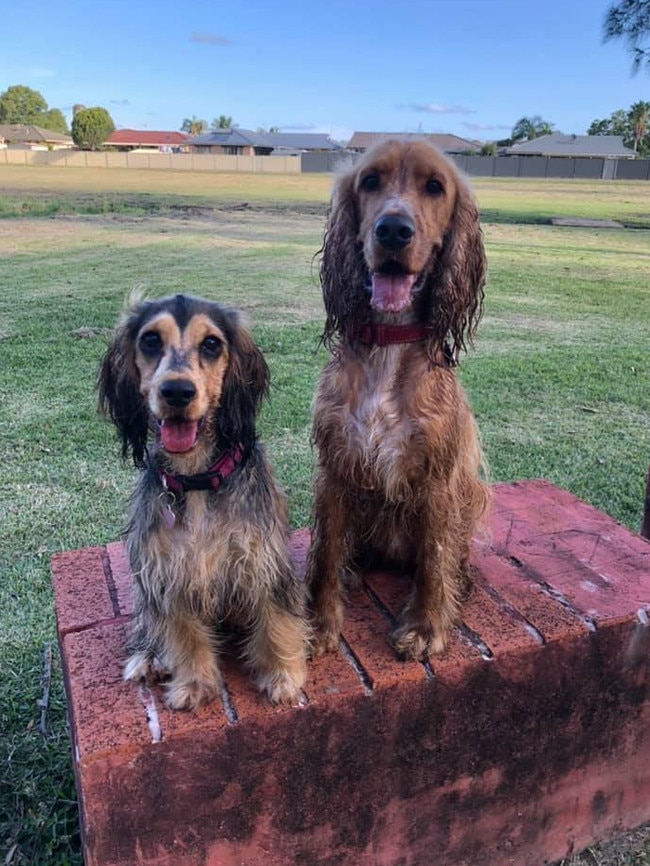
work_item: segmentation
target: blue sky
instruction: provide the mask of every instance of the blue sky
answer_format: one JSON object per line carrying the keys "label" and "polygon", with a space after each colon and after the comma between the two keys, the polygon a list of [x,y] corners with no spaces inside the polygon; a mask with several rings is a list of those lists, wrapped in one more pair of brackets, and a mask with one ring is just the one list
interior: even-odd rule
{"label": "blue sky", "polygon": [[61,108],[70,120],[73,103],[107,107],[118,127],[159,130],[179,129],[185,117],[195,115],[209,122],[220,114],[230,115],[243,128],[278,126],[285,131],[326,132],[345,139],[355,130],[447,132],[484,141],[505,137],[520,116],[538,114],[566,133],[584,133],[591,121],[650,96],[650,76],[644,71],[632,77],[630,59],[621,42],[602,44],[602,22],[611,0],[323,0],[156,0],[113,0],[107,2],[32,0],[27,4],[5,3],[0,28],[0,91],[19,83],[41,91],[50,107]]}

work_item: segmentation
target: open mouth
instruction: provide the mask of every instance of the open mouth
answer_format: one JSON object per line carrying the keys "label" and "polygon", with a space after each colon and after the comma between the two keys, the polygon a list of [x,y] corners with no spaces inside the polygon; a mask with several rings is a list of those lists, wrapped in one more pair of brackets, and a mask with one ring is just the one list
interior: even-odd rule
{"label": "open mouth", "polygon": [[413,293],[418,285],[420,275],[408,272],[400,263],[394,260],[390,260],[382,265],[379,269],[370,274],[371,306],[381,312],[400,312],[410,306]]}
{"label": "open mouth", "polygon": [[158,422],[159,428],[160,443],[167,452],[174,453],[182,453],[190,451],[195,447],[202,424],[202,420],[194,421],[178,417],[171,417],[163,419]]}

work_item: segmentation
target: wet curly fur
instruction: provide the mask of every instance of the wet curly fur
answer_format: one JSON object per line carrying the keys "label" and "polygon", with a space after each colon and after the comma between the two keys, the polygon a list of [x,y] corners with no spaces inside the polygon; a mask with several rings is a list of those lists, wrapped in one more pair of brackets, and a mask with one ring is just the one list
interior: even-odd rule
{"label": "wet curly fur", "polygon": [[[217,655],[225,633],[235,631],[240,635],[242,652],[260,690],[273,702],[291,702],[299,699],[306,674],[307,628],[303,585],[297,580],[287,549],[288,526],[286,503],[256,438],[255,419],[269,386],[269,370],[237,312],[200,298],[178,295],[154,301],[136,302],[126,312],[103,359],[98,376],[99,404],[116,426],[125,458],[130,455],[141,470],[131,503],[126,543],[134,580],[134,616],[124,677],[131,680],[155,678],[164,680],[166,703],[173,708],[192,709],[216,696],[222,683]],[[220,456],[234,453],[241,460],[217,488],[166,490],[166,477],[195,477],[207,471]]]}
{"label": "wet curly fur", "polygon": [[[321,278],[326,317],[323,339],[332,351],[315,394],[312,436],[318,451],[314,498],[314,532],[307,573],[318,652],[336,648],[344,619],[340,575],[384,563],[413,572],[413,590],[392,638],[399,655],[419,659],[443,651],[469,587],[468,558],[471,538],[485,515],[489,500],[476,424],[454,369],[459,353],[470,343],[482,311],[485,259],[476,205],[464,180],[451,162],[426,142],[386,140],[374,148],[336,181],[322,253]],[[425,326],[420,339],[386,345],[368,345],[360,339],[361,328],[371,323],[392,326]]]}

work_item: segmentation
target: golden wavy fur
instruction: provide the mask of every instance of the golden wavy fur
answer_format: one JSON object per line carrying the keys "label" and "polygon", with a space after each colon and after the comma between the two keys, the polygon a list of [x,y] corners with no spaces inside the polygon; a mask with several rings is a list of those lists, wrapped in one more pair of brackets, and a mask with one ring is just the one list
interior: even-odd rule
{"label": "golden wavy fur", "polygon": [[[322,253],[321,278],[326,315],[323,339],[333,350],[316,392],[312,435],[318,451],[314,504],[315,529],[307,571],[318,652],[337,647],[343,620],[340,574],[383,563],[413,572],[414,589],[392,638],[399,655],[420,659],[443,650],[469,585],[467,562],[471,539],[488,506],[489,492],[481,478],[483,462],[475,421],[454,370],[458,355],[472,337],[482,311],[485,259],[476,206],[467,185],[452,163],[425,141],[386,141],[378,145],[336,181]],[[394,333],[387,345],[363,336],[379,326]]]}
{"label": "golden wavy fur", "polygon": [[121,438],[123,458],[130,454],[141,471],[131,504],[127,547],[134,578],[134,619],[125,679],[163,678],[169,707],[192,709],[216,696],[221,684],[217,655],[226,628],[240,629],[244,658],[252,670],[259,689],[274,703],[298,700],[306,675],[307,628],[302,584],[296,578],[287,549],[288,526],[286,504],[255,435],[255,418],[269,385],[268,367],[236,312],[199,298],[180,295],[136,304],[127,311],[102,362],[98,379],[100,406],[113,421]]}

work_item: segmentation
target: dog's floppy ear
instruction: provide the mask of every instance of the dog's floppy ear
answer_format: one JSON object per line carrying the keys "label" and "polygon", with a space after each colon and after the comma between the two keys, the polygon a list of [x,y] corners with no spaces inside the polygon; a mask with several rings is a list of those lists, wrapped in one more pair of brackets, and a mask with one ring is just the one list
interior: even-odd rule
{"label": "dog's floppy ear", "polygon": [[254,444],[256,437],[256,418],[264,398],[268,396],[270,380],[269,369],[262,353],[256,345],[247,329],[243,326],[237,313],[231,312],[229,319],[229,363],[224,379],[217,419],[216,429],[219,446],[224,449],[240,444],[246,452]]}
{"label": "dog's floppy ear", "polygon": [[134,349],[133,340],[127,323],[119,327],[100,364],[97,379],[99,409],[112,420],[120,437],[122,449],[122,456],[125,460],[130,452],[136,466],[141,468],[144,464],[148,427],[148,412],[139,390],[133,355]]}
{"label": "dog's floppy ear", "polygon": [[353,169],[338,177],[333,190],[330,209],[321,255],[320,275],[326,316],[323,340],[329,346],[336,334],[351,337],[356,329],[368,317],[368,306],[364,288],[366,277],[362,242],[359,236],[359,217],[356,204],[355,181],[357,172]]}
{"label": "dog's floppy ear", "polygon": [[439,344],[450,337],[453,356],[457,358],[459,351],[466,349],[466,344],[471,342],[482,313],[486,267],[486,262],[477,206],[471,192],[462,179],[459,179],[455,207],[450,227],[445,238],[443,249],[438,260],[436,272],[434,323],[440,325],[437,329]]}

